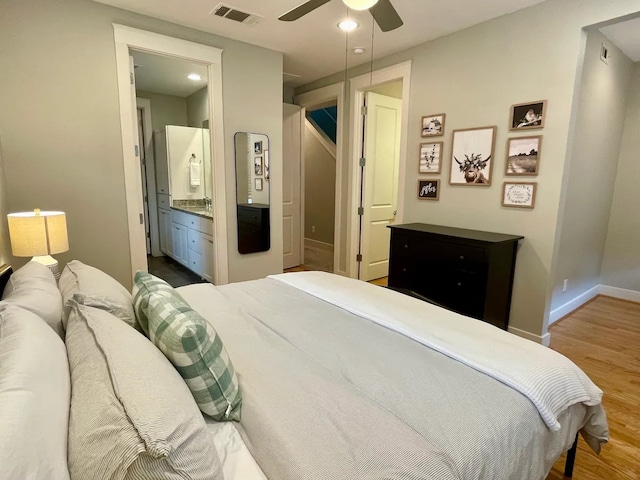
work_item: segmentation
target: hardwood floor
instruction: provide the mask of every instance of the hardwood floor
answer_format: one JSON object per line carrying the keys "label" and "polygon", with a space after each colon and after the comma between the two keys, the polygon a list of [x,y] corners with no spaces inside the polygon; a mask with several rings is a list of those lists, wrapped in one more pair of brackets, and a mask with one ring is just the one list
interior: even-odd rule
{"label": "hardwood floor", "polygon": [[205,281],[198,275],[169,257],[165,256],[155,257],[147,256],[149,273],[163,279],[174,288],[195,283],[204,283]]}
{"label": "hardwood floor", "polygon": [[[640,479],[640,304],[600,296],[551,327],[551,348],[565,355],[586,372],[589,376],[604,392],[603,404],[607,413],[611,439],[599,456],[595,455],[580,437],[573,480],[610,479]],[[547,480],[563,479],[564,455],[554,466]]]}

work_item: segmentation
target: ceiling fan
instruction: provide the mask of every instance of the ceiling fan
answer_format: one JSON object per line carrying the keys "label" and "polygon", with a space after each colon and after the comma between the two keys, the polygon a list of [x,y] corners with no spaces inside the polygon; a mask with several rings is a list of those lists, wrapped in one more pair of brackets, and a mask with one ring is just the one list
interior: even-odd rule
{"label": "ceiling fan", "polygon": [[[390,0],[341,0],[350,8],[356,10],[369,10],[377,24],[384,33],[401,27],[404,23],[393,6]],[[309,0],[279,17],[280,21],[294,21],[309,13],[332,0]]]}

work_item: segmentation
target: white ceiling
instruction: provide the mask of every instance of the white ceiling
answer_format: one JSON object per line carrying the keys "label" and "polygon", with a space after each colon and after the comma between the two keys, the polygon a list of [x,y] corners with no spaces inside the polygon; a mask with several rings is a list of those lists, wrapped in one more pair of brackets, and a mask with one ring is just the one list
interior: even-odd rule
{"label": "white ceiling", "polygon": [[[284,53],[284,71],[300,78],[285,76],[284,80],[288,86],[297,86],[343,70],[346,62],[349,67],[368,62],[370,57],[373,20],[369,12],[349,11],[341,0],[333,0],[295,22],[283,22],[276,20],[279,16],[300,4],[304,0],[225,0],[225,4],[246,12],[264,17],[258,24],[251,26],[209,14],[218,4],[219,0],[191,0],[187,2],[172,0],[95,0],[103,3],[223,36],[272,49]],[[543,2],[540,0],[393,0],[393,4],[404,21],[404,27],[383,34],[376,25],[373,34],[374,57],[378,58],[466,28],[470,26]],[[348,46],[345,39],[346,35],[335,26],[348,15],[360,23],[360,28],[349,34]],[[366,48],[366,54],[356,55],[350,50],[357,46]],[[345,63],[345,51],[348,47],[349,53]]]}
{"label": "white ceiling", "polygon": [[[136,89],[156,93],[185,97],[189,96],[207,85],[207,70],[205,66],[176,58],[133,51],[132,55],[134,58]],[[201,76],[201,80],[195,81],[186,78],[191,73],[196,73]]]}
{"label": "white ceiling", "polygon": [[640,62],[640,18],[636,18],[631,20],[600,28],[600,31],[629,57],[633,62]]}

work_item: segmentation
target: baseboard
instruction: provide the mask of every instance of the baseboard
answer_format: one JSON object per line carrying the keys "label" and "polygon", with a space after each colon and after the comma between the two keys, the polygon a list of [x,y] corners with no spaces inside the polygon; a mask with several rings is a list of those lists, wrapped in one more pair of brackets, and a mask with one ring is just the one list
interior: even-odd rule
{"label": "baseboard", "polygon": [[599,294],[630,301],[640,303],[640,291],[631,290],[615,287],[604,285],[599,285]]}
{"label": "baseboard", "polygon": [[510,326],[508,328],[509,333],[511,333],[521,337],[543,345],[548,347],[550,343],[550,334],[548,333],[542,336],[538,335]]}
{"label": "baseboard", "polygon": [[597,285],[562,305],[551,311],[549,317],[549,325],[551,325],[570,313],[583,305],[602,292],[600,292],[601,285]]}
{"label": "baseboard", "polygon": [[307,242],[311,245],[316,247],[317,248],[323,249],[329,251],[333,250],[334,246],[333,244],[328,244],[330,243],[323,242],[308,238],[305,237],[305,243]]}

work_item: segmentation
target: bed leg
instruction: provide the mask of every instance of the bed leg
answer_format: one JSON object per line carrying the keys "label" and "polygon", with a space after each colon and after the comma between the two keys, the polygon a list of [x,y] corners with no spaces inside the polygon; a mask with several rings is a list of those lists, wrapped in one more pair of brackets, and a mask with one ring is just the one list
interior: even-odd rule
{"label": "bed leg", "polygon": [[578,439],[578,434],[576,434],[576,438],[572,446],[567,453],[564,474],[565,478],[572,478],[575,459],[577,451]]}

